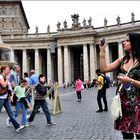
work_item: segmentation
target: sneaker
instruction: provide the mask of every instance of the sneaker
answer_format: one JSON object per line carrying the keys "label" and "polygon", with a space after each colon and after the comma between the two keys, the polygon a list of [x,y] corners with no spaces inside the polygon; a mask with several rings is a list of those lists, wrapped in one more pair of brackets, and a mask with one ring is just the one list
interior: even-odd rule
{"label": "sneaker", "polygon": [[102,110],[107,112],[108,110],[109,109],[104,109]]}
{"label": "sneaker", "polygon": [[51,122],[47,123],[47,126],[51,126],[57,124],[54,122]]}
{"label": "sneaker", "polygon": [[27,115],[26,117],[26,121],[28,121],[30,117],[30,115]]}
{"label": "sneaker", "polygon": [[25,128],[25,127],[26,126],[22,125],[20,127],[16,129],[16,132],[20,132],[21,130]]}
{"label": "sneaker", "polygon": [[40,113],[39,109],[37,112],[38,113]]}
{"label": "sneaker", "polygon": [[7,119],[7,126],[10,127],[11,123],[9,116]]}
{"label": "sneaker", "polygon": [[100,110],[100,109],[96,111],[96,113],[100,113],[104,111],[102,110]]}
{"label": "sneaker", "polygon": [[27,123],[24,125],[21,126],[27,127],[31,126]]}
{"label": "sneaker", "polygon": [[78,102],[81,102],[81,99],[78,99]]}
{"label": "sneaker", "polygon": [[31,122],[27,122],[26,124],[26,128],[27,127],[35,125]]}

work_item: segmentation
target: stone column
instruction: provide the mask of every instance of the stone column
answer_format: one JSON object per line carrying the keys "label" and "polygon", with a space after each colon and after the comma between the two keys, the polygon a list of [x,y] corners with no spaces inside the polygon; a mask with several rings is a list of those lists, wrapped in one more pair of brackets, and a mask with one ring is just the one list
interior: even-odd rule
{"label": "stone column", "polygon": [[35,49],[35,72],[36,74],[40,74],[40,70],[39,61],[39,49]]}
{"label": "stone column", "polygon": [[74,55],[72,50],[70,57],[71,63],[70,62],[71,66],[71,82],[74,82]]}
{"label": "stone column", "polygon": [[14,55],[14,51],[15,50],[11,49],[11,54],[10,61],[14,62],[15,60]]}
{"label": "stone column", "polygon": [[27,72],[27,53],[26,49],[23,49],[22,56],[22,73]]}
{"label": "stone column", "polygon": [[57,63],[58,67],[57,70],[58,68],[58,81],[59,85],[62,85],[63,83],[63,74],[62,69],[63,71],[62,60],[62,51],[60,45],[58,48],[58,55],[57,53],[58,57],[57,56],[58,60],[58,65]]}
{"label": "stone column", "polygon": [[123,51],[122,42],[118,42],[118,55],[119,53],[118,57],[121,58],[123,57],[124,52]]}
{"label": "stone column", "polygon": [[70,76],[69,69],[70,71],[69,62],[69,53],[68,46],[64,46],[64,80],[67,86],[68,81],[69,83],[70,81],[69,80],[71,79],[69,78]]}
{"label": "stone column", "polygon": [[83,46],[83,61],[84,75],[84,81],[89,80],[89,74],[88,67],[89,69],[88,65],[89,67],[88,62],[88,53],[87,46],[85,43]]}
{"label": "stone column", "polygon": [[97,63],[96,60],[96,48],[95,44],[90,44],[90,82],[92,82],[93,78],[94,80],[96,76],[95,72]]}
{"label": "stone column", "polygon": [[47,49],[47,77],[48,83],[51,79],[52,81],[52,68],[51,55],[50,49],[51,48]]}
{"label": "stone column", "polygon": [[68,58],[69,62],[68,60],[69,70],[69,81],[71,84],[72,80],[72,71],[71,58],[71,52],[69,48],[68,53]]}

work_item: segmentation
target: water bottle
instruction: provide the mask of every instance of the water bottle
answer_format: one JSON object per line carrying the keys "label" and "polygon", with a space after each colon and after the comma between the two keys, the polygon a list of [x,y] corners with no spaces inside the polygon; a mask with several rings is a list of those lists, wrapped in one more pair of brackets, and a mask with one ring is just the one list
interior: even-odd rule
{"label": "water bottle", "polygon": [[123,88],[128,91],[131,90],[131,84],[127,83],[125,84],[123,84]]}

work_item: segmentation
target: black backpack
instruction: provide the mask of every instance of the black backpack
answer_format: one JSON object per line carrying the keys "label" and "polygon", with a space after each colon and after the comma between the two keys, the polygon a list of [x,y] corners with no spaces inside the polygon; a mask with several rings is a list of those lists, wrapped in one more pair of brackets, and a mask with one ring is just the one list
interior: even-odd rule
{"label": "black backpack", "polygon": [[108,76],[101,74],[104,78],[104,85],[107,90],[110,86],[110,78]]}
{"label": "black backpack", "polygon": [[105,87],[108,88],[110,87],[110,78],[109,77],[105,75]]}

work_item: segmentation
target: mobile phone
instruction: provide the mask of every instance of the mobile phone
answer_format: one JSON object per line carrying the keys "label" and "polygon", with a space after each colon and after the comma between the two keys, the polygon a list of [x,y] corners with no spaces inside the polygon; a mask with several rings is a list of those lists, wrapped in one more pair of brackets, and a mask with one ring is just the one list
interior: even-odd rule
{"label": "mobile phone", "polygon": [[100,42],[100,44],[102,47],[105,43],[105,38],[102,38]]}

